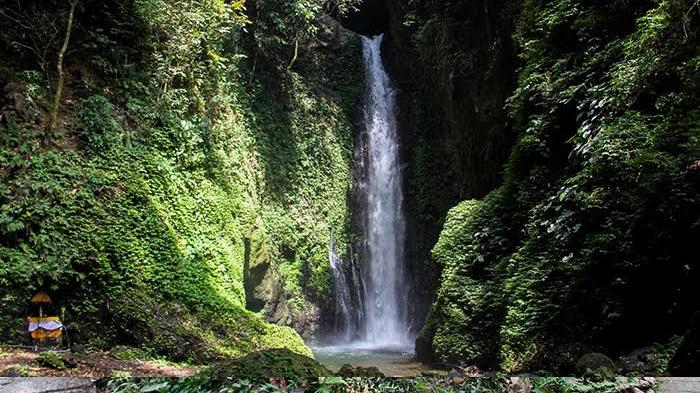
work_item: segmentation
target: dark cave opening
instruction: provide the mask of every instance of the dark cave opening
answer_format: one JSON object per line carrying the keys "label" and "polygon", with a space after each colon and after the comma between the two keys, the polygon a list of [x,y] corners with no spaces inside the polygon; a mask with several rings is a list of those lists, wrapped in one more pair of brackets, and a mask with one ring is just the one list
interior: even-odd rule
{"label": "dark cave opening", "polygon": [[389,10],[384,0],[364,0],[359,5],[356,10],[342,16],[339,19],[343,26],[359,34],[367,36],[375,36],[383,33],[388,30],[389,20]]}

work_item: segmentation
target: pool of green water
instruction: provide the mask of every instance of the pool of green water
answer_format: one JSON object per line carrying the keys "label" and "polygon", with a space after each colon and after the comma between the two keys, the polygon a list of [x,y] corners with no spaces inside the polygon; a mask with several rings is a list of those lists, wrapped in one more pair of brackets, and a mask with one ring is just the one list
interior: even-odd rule
{"label": "pool of green water", "polygon": [[387,376],[392,377],[407,377],[419,375],[425,371],[434,370],[429,366],[414,360],[414,353],[412,348],[399,348],[395,347],[381,348],[359,345],[342,345],[340,346],[325,346],[311,347],[316,359],[316,360],[334,372],[338,371],[344,364],[349,364],[355,367],[376,367]]}

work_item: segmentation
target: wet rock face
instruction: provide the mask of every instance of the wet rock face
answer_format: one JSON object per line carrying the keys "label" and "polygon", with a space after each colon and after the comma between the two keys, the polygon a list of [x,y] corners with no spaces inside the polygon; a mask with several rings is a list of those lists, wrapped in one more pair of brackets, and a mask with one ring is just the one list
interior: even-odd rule
{"label": "wet rock face", "polygon": [[[325,247],[324,243],[319,243],[315,235],[299,241],[276,234],[277,238],[271,239],[270,234],[263,228],[255,228],[243,239],[244,249],[244,264],[243,275],[246,309],[261,313],[268,322],[291,327],[303,337],[317,337],[328,329],[320,324],[332,319],[333,301],[332,296],[318,296],[323,284],[309,278],[311,273],[307,263],[310,259],[308,250]],[[294,66],[294,71],[305,84],[317,79],[322,81],[317,102],[342,102],[353,107],[346,110],[349,116],[354,109],[352,97],[355,89],[359,90],[362,81],[361,66],[361,45],[359,36],[341,25],[342,24],[328,15],[318,19],[318,34],[299,47],[299,57]],[[290,268],[283,266],[297,259],[303,260],[299,272],[302,277],[299,289],[291,288],[287,283]],[[353,149],[349,142],[345,148]],[[329,236],[324,230],[322,237]]]}
{"label": "wet rock face", "polygon": [[[403,102],[401,108],[405,115],[404,127],[409,155],[418,135],[425,137],[424,141],[443,154],[447,161],[441,163],[444,175],[450,176],[451,184],[446,196],[454,201],[482,197],[499,182],[501,167],[512,144],[513,135],[507,123],[507,117],[504,107],[506,100],[513,92],[516,61],[512,40],[513,22],[517,12],[516,2],[509,0],[483,1],[459,1],[431,19],[418,21],[420,33],[407,28],[404,23],[408,9],[404,1],[386,0],[390,15],[386,44],[387,59],[394,78],[405,99],[417,91],[423,104],[424,114],[412,113],[408,102]],[[419,18],[430,18],[426,13],[440,11],[432,8],[421,9],[419,5],[413,12],[420,13]],[[427,129],[415,131],[416,120],[420,120]]]}
{"label": "wet rock face", "polygon": [[415,342],[415,348],[416,358],[421,361],[425,362],[430,363],[435,361],[434,354],[434,350],[430,339],[423,336],[419,336]]}
{"label": "wet rock face", "polygon": [[[420,328],[429,308],[440,271],[430,258],[430,251],[436,241],[446,212],[460,200],[483,197],[499,183],[501,170],[514,139],[504,107],[513,90],[516,62],[511,36],[518,3],[508,0],[484,1],[458,1],[442,7],[431,7],[426,1],[408,2],[397,0],[384,0],[388,11],[388,23],[382,50],[389,73],[397,91],[398,112],[397,117],[406,192],[407,230],[406,239],[409,276],[414,277],[411,310],[414,331]],[[429,22],[421,20],[409,28],[405,23],[407,15],[415,10],[420,18],[431,18]],[[417,31],[429,24],[432,33],[426,35]],[[412,10],[415,5],[428,8]]]}
{"label": "wet rock face", "polygon": [[303,337],[309,337],[317,335],[319,330],[320,310],[317,306],[308,303],[305,312],[301,313],[294,309],[290,302],[291,298],[290,294],[286,292],[283,286],[283,278],[279,273],[274,263],[264,258],[256,260],[252,255],[257,254],[248,250],[256,250],[256,242],[247,239],[243,242],[246,246],[244,269],[244,286],[246,293],[246,308],[255,312],[262,312],[267,321],[278,324],[292,327]]}

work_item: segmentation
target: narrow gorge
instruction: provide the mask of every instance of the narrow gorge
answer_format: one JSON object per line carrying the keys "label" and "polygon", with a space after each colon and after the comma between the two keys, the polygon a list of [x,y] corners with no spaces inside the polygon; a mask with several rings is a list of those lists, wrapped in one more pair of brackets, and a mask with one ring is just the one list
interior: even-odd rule
{"label": "narrow gorge", "polygon": [[241,359],[251,359],[253,370],[269,363],[313,373],[413,375],[515,373],[591,376],[589,358],[600,360],[603,374],[697,376],[700,303],[697,238],[700,234],[700,6],[696,0],[612,1],[544,0],[183,0],[33,0],[0,2],[0,362],[0,374],[47,371],[34,360],[16,364],[2,359],[34,359],[46,306],[57,341],[47,348],[97,359],[166,361],[211,377],[224,370],[250,371]]}

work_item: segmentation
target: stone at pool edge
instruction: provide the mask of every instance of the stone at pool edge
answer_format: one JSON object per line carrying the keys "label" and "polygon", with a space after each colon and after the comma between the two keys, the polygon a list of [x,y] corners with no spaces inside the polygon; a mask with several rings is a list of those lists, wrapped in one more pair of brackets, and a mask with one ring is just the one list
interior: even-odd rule
{"label": "stone at pool edge", "polygon": [[363,367],[359,366],[354,368],[351,364],[344,364],[339,370],[336,375],[343,377],[372,377],[385,378],[386,376],[376,367]]}
{"label": "stone at pool edge", "polygon": [[420,373],[422,377],[435,378],[445,378],[449,375],[448,371],[442,370],[425,370]]}

